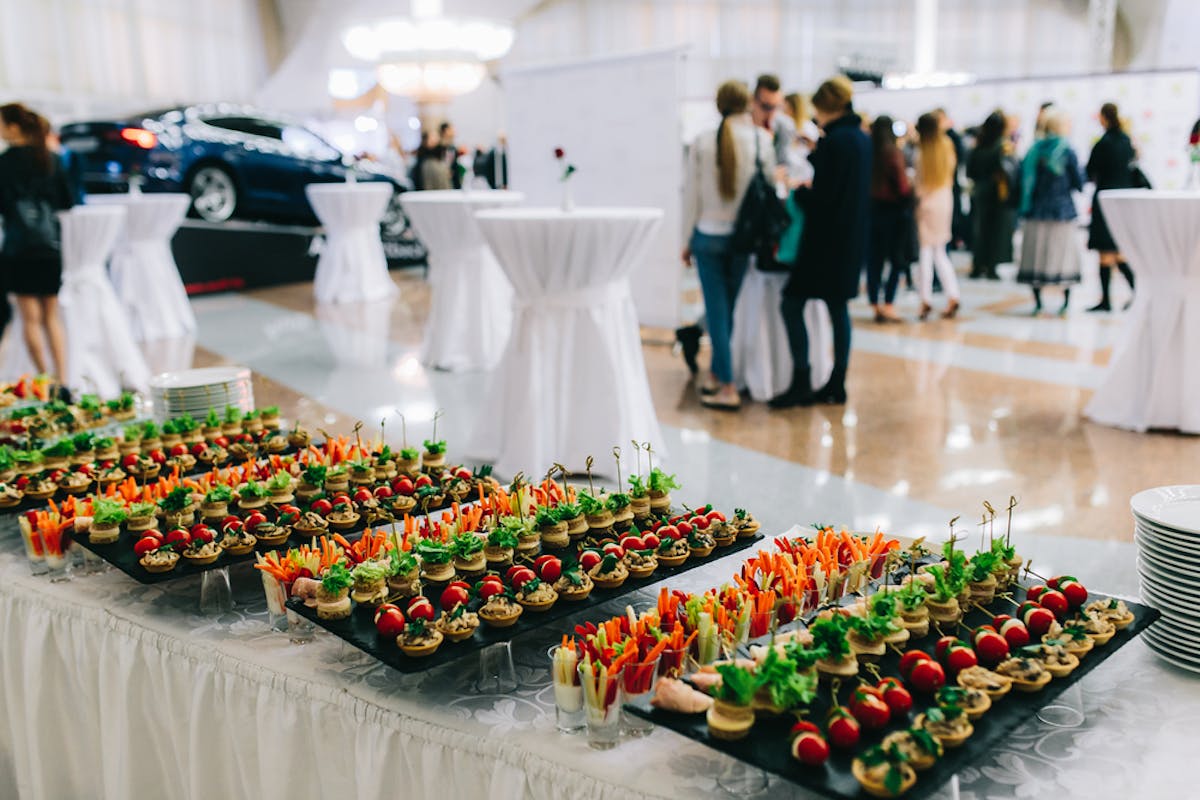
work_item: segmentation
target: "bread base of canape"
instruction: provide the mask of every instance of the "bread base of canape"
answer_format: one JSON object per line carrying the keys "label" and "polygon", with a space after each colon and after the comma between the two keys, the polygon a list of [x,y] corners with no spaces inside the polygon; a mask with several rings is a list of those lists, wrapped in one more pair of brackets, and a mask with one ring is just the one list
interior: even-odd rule
{"label": "bread base of canape", "polygon": [[691,553],[686,553],[681,555],[667,555],[657,554],[657,560],[661,566],[670,567],[677,567],[683,564]]}
{"label": "bread base of canape", "polygon": [[343,619],[350,616],[352,608],[351,602],[348,593],[346,595],[330,601],[325,601],[318,598],[316,608],[318,617],[322,619]]}
{"label": "bread base of canape", "polygon": [[513,626],[523,613],[523,607],[519,606],[515,609],[515,613],[510,613],[502,616],[488,612],[481,608],[478,615],[483,622],[493,628],[505,628]]}
{"label": "bread base of canape", "polygon": [[203,519],[222,519],[228,515],[228,503],[203,503],[200,507],[200,513]]}
{"label": "bread base of canape", "polygon": [[725,533],[719,535],[715,533],[713,534],[714,542],[717,547],[728,547],[735,543],[737,539],[737,534],[735,530],[727,529]]}
{"label": "bread base of canape", "polygon": [[327,520],[331,528],[338,530],[349,530],[354,528],[361,519],[361,515],[356,512],[343,517],[336,517],[332,514]]}
{"label": "bread base of canape", "polygon": [[877,662],[885,653],[887,649],[884,640],[872,641],[864,639],[852,631],[847,638],[850,646],[858,661],[870,663]]}
{"label": "bread base of canape", "polygon": [[407,656],[415,658],[425,657],[433,654],[442,644],[444,636],[441,632],[435,629],[428,629],[429,641],[418,645],[410,645],[404,643],[404,635],[397,637],[397,644],[401,651]]}
{"label": "bread base of canape", "polygon": [[25,497],[37,500],[48,500],[57,492],[57,485],[53,488],[48,490],[25,490]]}
{"label": "bread base of canape", "polygon": [[1050,675],[1056,678],[1063,678],[1070,674],[1080,663],[1078,657],[1072,654],[1068,653],[1068,664],[1057,664],[1053,665],[1047,664],[1043,665]]}
{"label": "bread base of canape", "polygon": [[[968,722],[966,730],[958,734],[950,735],[935,734],[927,729],[926,730],[946,748],[956,748],[965,743],[968,738],[974,733],[974,727]],[[924,728],[925,714],[918,714],[914,721],[914,727]]]}
{"label": "bread base of canape", "polygon": [[1105,617],[1114,627],[1115,630],[1121,630],[1129,626],[1134,620],[1134,616],[1132,612],[1128,612],[1125,616],[1119,618],[1111,617]]}
{"label": "bread base of canape", "polygon": [[744,526],[738,526],[736,536],[740,539],[751,538],[757,533],[760,528],[760,523],[756,520]]}
{"label": "bread base of canape", "polygon": [[0,500],[0,509],[7,509],[19,506],[23,498],[23,494],[15,497],[5,497]]}
{"label": "bread base of canape", "polygon": [[182,556],[187,562],[195,566],[201,566],[214,563],[220,555],[220,551],[218,548],[217,551],[206,555],[196,556],[191,555],[185,552]]}
{"label": "bread base of canape", "polygon": [[387,580],[387,585],[391,596],[398,598],[411,598],[421,593],[421,587],[419,577],[414,573],[410,573],[402,576],[390,576]]}
{"label": "bread base of canape", "polygon": [[558,593],[560,598],[568,602],[577,602],[587,599],[590,595],[594,587],[594,583],[589,578],[580,585],[576,586],[567,582],[562,579],[556,582],[554,588]]}
{"label": "bread base of canape", "polygon": [[446,459],[444,453],[431,453],[426,451],[421,454],[421,468],[426,471],[444,466]]}
{"label": "bread base of canape", "polygon": [[87,493],[91,487],[91,483],[71,486],[65,485],[61,486],[62,490],[69,495],[79,495]]}
{"label": "bread base of canape", "polygon": [[[1001,688],[992,690],[984,689],[980,689],[993,701],[1003,697],[1011,691],[1013,684],[1013,678],[1001,674],[992,672],[1002,685]],[[968,685],[961,671],[956,678],[956,683],[963,688],[973,688]]]}
{"label": "bread base of canape", "polygon": [[603,589],[615,589],[622,585],[628,578],[628,573],[612,576],[591,575],[595,587]]}
{"label": "bread base of canape", "polygon": [[652,512],[668,512],[671,506],[671,498],[669,493],[652,490],[649,491],[650,499],[649,504]]}
{"label": "bread base of canape", "polygon": [[[921,752],[917,757],[910,756],[907,763],[918,771],[923,771],[930,768],[935,765],[939,756],[925,752]],[[886,736],[881,743],[885,749],[903,740],[908,731],[896,731]],[[935,743],[941,744],[935,737],[934,739]],[[940,746],[939,751],[944,749]]]}
{"label": "bread base of canape", "polygon": [[437,630],[443,635],[445,639],[453,643],[462,642],[472,637],[478,628],[478,624],[465,630],[451,631],[443,627],[442,620],[438,619]]}
{"label": "bread base of canape", "polygon": [[171,571],[175,568],[179,560],[178,554],[171,554],[175,557],[170,559],[165,563],[149,563],[145,557],[139,559],[139,563],[147,572],[154,573],[162,573]]}
{"label": "bread base of canape", "polygon": [[285,527],[276,529],[276,532],[268,535],[255,533],[255,535],[259,544],[270,546],[275,546],[284,543],[289,537],[291,533],[290,528]]}
{"label": "bread base of canape", "polygon": [[115,526],[100,528],[93,525],[89,531],[89,541],[93,544],[110,544],[118,541],[120,533],[120,526]]}
{"label": "bread base of canape", "polygon": [[969,719],[973,722],[979,719],[991,708],[992,702],[990,695],[984,691],[982,696],[986,702],[980,703],[972,707],[963,706],[963,709]]}
{"label": "bread base of canape", "polygon": [[132,517],[127,520],[126,525],[127,529],[132,532],[139,532],[149,530],[155,526],[156,520],[154,516],[148,516],[146,517]]}
{"label": "bread base of canape", "polygon": [[658,568],[657,560],[647,565],[636,567],[626,564],[629,575],[629,577],[639,579],[649,577]]}
{"label": "bread base of canape", "polygon": [[1112,639],[1116,632],[1115,626],[1111,626],[1107,632],[1099,634],[1089,634],[1089,636],[1097,646],[1104,646]]}
{"label": "bread base of canape", "polygon": [[1029,693],[1034,693],[1041,690],[1051,681],[1053,677],[1049,671],[1042,673],[1036,681],[1032,681],[1016,678],[1011,678],[1013,688],[1020,692]]}
{"label": "bread base of canape", "polygon": [[712,545],[701,547],[689,547],[689,556],[697,558],[704,558],[710,555],[715,548],[715,543]]}
{"label": "bread base of canape", "polygon": [[231,546],[222,546],[223,550],[233,556],[239,556],[247,554],[252,551],[257,543],[257,539],[251,536],[251,540],[246,543],[241,543]]}
{"label": "bread base of canape", "polygon": [[1093,650],[1096,642],[1089,636],[1082,639],[1072,639],[1067,641],[1064,645],[1064,647],[1068,653],[1080,659]]}
{"label": "bread base of canape", "polygon": [[815,663],[819,678],[823,680],[828,680],[835,678],[851,677],[858,674],[859,668],[858,658],[852,654],[833,662],[828,659],[819,659]]}
{"label": "bread base of canape", "polygon": [[890,645],[899,646],[908,642],[911,637],[910,631],[906,627],[900,630],[882,637],[885,645]]}
{"label": "bread base of canape", "polygon": [[863,791],[874,797],[885,798],[892,798],[905,794],[917,781],[915,770],[907,762],[897,765],[903,775],[899,791],[893,792],[883,784],[868,780],[866,772],[867,768],[860,758],[855,758],[852,763],[852,774],[862,787]]}
{"label": "bread base of canape", "polygon": [[382,582],[378,587],[363,590],[357,589],[353,589],[350,595],[354,602],[360,605],[369,606],[377,606],[385,602],[388,596],[388,590],[386,582]]}
{"label": "bread base of canape", "polygon": [[553,606],[557,599],[557,593],[555,596],[546,600],[538,601],[530,601],[518,596],[517,600],[521,607],[528,611],[536,613],[547,611]]}
{"label": "bread base of canape", "polygon": [[714,700],[713,705],[705,712],[709,735],[716,739],[728,741],[735,741],[745,738],[754,724],[755,718],[753,706],[737,706],[721,700]]}

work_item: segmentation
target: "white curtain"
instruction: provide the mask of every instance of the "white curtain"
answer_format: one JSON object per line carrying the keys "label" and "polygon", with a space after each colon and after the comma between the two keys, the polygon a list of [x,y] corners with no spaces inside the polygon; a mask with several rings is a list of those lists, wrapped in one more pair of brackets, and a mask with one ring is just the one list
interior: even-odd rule
{"label": "white curtain", "polygon": [[267,67],[257,0],[206,0],[200,3],[145,0],[0,0],[0,96],[27,101],[57,121],[90,114],[148,111],[154,107],[198,101],[246,101],[266,77]]}

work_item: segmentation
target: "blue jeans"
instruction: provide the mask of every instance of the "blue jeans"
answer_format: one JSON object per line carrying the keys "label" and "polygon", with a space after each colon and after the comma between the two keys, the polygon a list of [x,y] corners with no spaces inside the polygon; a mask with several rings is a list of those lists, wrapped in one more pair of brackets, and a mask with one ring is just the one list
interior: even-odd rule
{"label": "blue jeans", "polygon": [[694,231],[690,245],[697,268],[704,300],[706,321],[712,348],[711,369],[717,381],[724,384],[733,383],[731,340],[734,305],[747,268],[748,256],[732,252],[729,235],[715,236]]}

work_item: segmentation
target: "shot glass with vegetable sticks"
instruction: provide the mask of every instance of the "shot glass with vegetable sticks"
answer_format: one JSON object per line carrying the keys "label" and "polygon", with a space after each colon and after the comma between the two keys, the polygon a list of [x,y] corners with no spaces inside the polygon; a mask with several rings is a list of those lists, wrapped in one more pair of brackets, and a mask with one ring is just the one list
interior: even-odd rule
{"label": "shot glass with vegetable sticks", "polygon": [[551,673],[556,709],[556,728],[563,733],[577,733],[586,727],[584,705],[584,691],[580,680],[578,651],[574,640],[564,635],[561,644],[552,646],[548,652],[551,663]]}
{"label": "shot glass with vegetable sticks", "polygon": [[[648,708],[658,677],[658,661],[671,640],[664,637],[645,653],[640,653],[625,664],[622,673],[620,701],[623,708],[626,703]],[[644,719],[625,712],[624,707],[622,711],[621,732],[626,735],[637,737],[648,735],[653,729],[653,725]]]}
{"label": "shot glass with vegetable sticks", "polygon": [[[582,687],[588,743],[591,748],[599,750],[610,750],[619,743],[621,724],[621,708],[618,700],[623,668],[629,657],[619,658],[607,667],[600,661],[584,659],[577,667]],[[626,656],[636,655],[632,649]]]}

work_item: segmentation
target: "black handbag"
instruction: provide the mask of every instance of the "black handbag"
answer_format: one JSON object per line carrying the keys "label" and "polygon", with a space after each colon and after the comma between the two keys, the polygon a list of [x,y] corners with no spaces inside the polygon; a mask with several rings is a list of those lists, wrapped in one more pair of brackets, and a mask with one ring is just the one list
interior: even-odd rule
{"label": "black handbag", "polygon": [[1136,161],[1130,165],[1130,182],[1131,188],[1142,189],[1153,189],[1151,183]]}
{"label": "black handbag", "polygon": [[61,248],[60,224],[55,209],[47,199],[33,195],[18,198],[15,202],[15,217],[12,221],[9,234],[14,241],[6,250],[24,255],[42,255],[59,253]]}
{"label": "black handbag", "polygon": [[790,265],[779,263],[775,256],[780,238],[792,222],[790,213],[777,195],[774,184],[764,173],[760,157],[758,133],[755,129],[755,170],[739,208],[731,238],[731,247],[734,252],[756,256],[757,269],[769,272],[785,272],[790,270]]}

